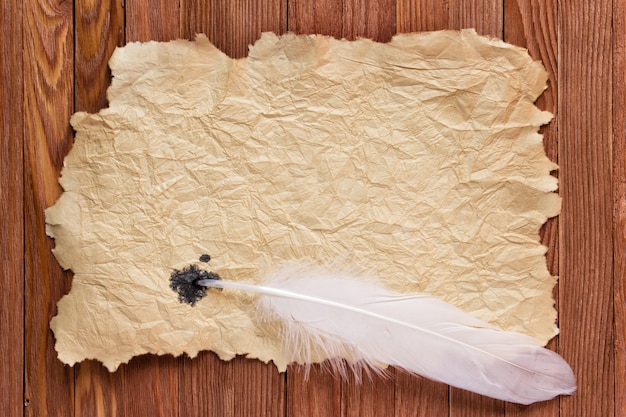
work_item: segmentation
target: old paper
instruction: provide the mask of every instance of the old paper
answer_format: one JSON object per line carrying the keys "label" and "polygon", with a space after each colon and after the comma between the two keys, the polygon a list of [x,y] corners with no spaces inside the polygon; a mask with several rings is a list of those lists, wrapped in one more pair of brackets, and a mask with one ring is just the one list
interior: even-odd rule
{"label": "old paper", "polygon": [[[48,232],[56,241],[55,255],[62,266],[75,271],[71,292],[58,303],[58,314],[51,323],[60,360],[71,365],[88,357],[102,361],[111,371],[140,353],[196,355],[200,350],[212,350],[226,360],[238,354],[273,362],[282,370],[294,359],[279,351],[280,340],[274,329],[257,329],[245,312],[246,299],[210,294],[193,306],[179,302],[168,281],[172,271],[192,264],[218,273],[225,279],[257,282],[265,271],[293,261],[326,264],[339,261],[384,278],[387,286],[402,292],[428,292],[502,328],[526,333],[545,343],[557,332],[551,291],[556,279],[549,274],[537,231],[547,218],[558,214],[560,203],[551,171],[557,168],[545,155],[538,129],[552,118],[533,104],[545,87],[547,76],[540,63],[533,62],[525,50],[466,31],[397,35],[386,45],[363,39],[352,42],[325,37],[265,34],[251,47],[248,59],[231,60],[200,35],[195,42],[135,43],[116,50],[110,62],[114,78],[108,93],[110,106],[96,114],[76,113],[71,121],[76,131],[75,143],[65,162],[60,182],[66,192],[46,213]],[[210,264],[198,262],[202,254],[211,254]]]}

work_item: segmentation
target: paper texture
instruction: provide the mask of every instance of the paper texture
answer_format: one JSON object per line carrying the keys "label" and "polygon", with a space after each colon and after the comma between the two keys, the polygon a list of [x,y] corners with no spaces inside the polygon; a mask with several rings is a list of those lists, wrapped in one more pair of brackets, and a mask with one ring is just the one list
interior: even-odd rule
{"label": "paper texture", "polygon": [[[251,47],[248,59],[232,60],[201,36],[194,42],[130,44],[115,51],[110,63],[114,78],[108,93],[110,106],[96,114],[76,113],[71,121],[76,131],[75,143],[65,162],[60,182],[66,192],[46,213],[48,233],[57,241],[54,253],[62,266],[75,271],[71,292],[58,303],[58,314],[51,323],[60,360],[71,365],[88,357],[102,361],[110,370],[142,353],[195,355],[202,350],[212,350],[225,360],[239,354],[274,362],[281,371],[294,359],[279,351],[280,339],[275,328],[258,329],[245,311],[251,297],[212,292],[192,307],[179,301],[168,285],[171,272],[191,264],[218,273],[225,279],[258,282],[265,271],[294,261],[321,264],[339,262],[383,278],[390,288],[403,292],[428,292],[504,329],[526,333],[545,343],[557,332],[551,291],[556,280],[548,272],[538,230],[548,217],[558,215],[557,181],[549,173],[557,167],[545,155],[538,128],[552,117],[532,104],[545,88],[547,76],[540,63],[533,62],[525,50],[466,31],[399,35],[385,45],[362,39],[353,42],[325,37],[265,34]],[[210,264],[198,262],[201,254],[211,254]]]}

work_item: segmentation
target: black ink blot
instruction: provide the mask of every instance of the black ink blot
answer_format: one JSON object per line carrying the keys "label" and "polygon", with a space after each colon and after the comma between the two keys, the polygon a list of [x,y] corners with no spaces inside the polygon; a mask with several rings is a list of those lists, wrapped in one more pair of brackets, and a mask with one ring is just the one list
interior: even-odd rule
{"label": "black ink blot", "polygon": [[178,298],[181,303],[184,302],[194,306],[197,301],[203,298],[206,294],[206,287],[197,284],[198,280],[208,279],[217,280],[221,279],[218,274],[202,270],[193,264],[181,270],[174,270],[170,277],[170,288],[178,293]]}

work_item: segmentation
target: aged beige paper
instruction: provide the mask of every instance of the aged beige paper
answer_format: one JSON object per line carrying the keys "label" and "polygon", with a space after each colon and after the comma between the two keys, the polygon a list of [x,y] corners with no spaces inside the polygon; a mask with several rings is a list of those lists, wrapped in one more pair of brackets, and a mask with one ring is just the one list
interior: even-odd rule
{"label": "aged beige paper", "polygon": [[[46,213],[48,232],[56,241],[55,255],[63,267],[75,271],[71,292],[58,303],[58,314],[51,323],[60,360],[69,364],[93,357],[113,370],[137,354],[195,354],[210,349],[226,360],[239,353],[275,363],[281,370],[294,359],[279,349],[280,341],[274,329],[257,329],[245,310],[246,299],[211,293],[192,307],[179,301],[169,286],[171,271],[195,264],[229,279],[258,282],[265,271],[293,261],[324,264],[340,262],[383,278],[387,286],[402,292],[428,292],[504,329],[524,332],[545,343],[557,333],[551,292],[556,278],[549,275],[538,231],[547,218],[558,214],[557,180],[549,174],[557,166],[546,158],[538,128],[552,117],[532,104],[545,88],[547,76],[540,63],[532,61],[525,50],[466,31],[397,35],[386,45],[363,39],[353,42],[325,37],[265,34],[251,47],[248,59],[231,60],[200,35],[195,42],[135,43],[116,50],[110,62],[114,78],[108,93],[110,106],[96,114],[76,113],[71,121],[76,131],[75,144],[66,158],[60,182],[66,192]],[[212,255],[209,265],[197,261],[202,254]]]}

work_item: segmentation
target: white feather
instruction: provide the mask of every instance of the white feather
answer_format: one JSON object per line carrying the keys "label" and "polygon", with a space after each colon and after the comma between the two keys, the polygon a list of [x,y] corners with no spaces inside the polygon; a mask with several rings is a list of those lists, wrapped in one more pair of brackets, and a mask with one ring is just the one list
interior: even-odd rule
{"label": "white feather", "polygon": [[433,380],[502,400],[523,404],[547,400],[562,394],[572,394],[576,388],[575,378],[569,365],[556,353],[544,348],[529,336],[517,333],[501,331],[447,303],[426,294],[406,295],[390,291],[370,280],[341,273],[332,273],[323,268],[309,267],[285,268],[268,277],[262,286],[235,282],[203,280],[199,284],[211,287],[255,292],[260,295],[256,303],[255,319],[261,321],[278,320],[281,325],[286,349],[306,363],[315,362],[320,351],[326,357],[347,358],[357,366],[367,365],[376,371],[391,365]]}

